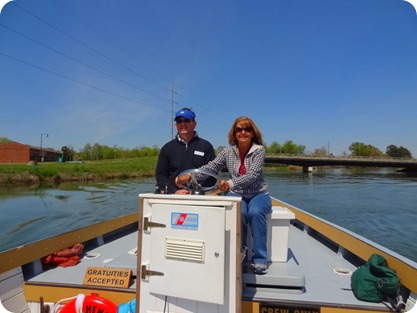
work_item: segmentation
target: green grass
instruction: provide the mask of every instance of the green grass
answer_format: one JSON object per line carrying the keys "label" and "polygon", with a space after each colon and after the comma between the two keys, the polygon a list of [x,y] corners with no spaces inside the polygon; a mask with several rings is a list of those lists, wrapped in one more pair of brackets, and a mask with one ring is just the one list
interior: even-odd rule
{"label": "green grass", "polygon": [[17,164],[0,164],[0,185],[6,185],[46,183],[57,183],[67,181],[105,180],[119,178],[131,178],[150,177],[154,175],[157,159],[156,155],[152,157],[147,157],[131,159],[122,159],[95,161],[88,161],[81,163],[55,163],[51,162],[39,163],[37,165]]}

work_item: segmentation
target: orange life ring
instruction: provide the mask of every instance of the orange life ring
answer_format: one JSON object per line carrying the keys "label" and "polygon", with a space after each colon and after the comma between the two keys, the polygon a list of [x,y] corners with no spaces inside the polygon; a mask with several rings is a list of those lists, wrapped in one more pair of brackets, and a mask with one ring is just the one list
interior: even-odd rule
{"label": "orange life ring", "polygon": [[73,299],[64,306],[58,313],[81,313],[92,312],[113,313],[117,313],[118,309],[116,305],[107,299],[92,295],[79,294],[76,298]]}

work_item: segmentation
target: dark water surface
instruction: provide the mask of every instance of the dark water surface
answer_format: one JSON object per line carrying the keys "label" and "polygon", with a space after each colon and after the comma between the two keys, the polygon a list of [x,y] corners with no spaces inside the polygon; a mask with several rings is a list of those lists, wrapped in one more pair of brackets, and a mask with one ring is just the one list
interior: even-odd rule
{"label": "dark water surface", "polygon": [[[396,172],[392,169],[331,168],[322,172],[304,173],[295,171],[266,173],[271,195],[297,207],[344,227],[417,262],[417,175]],[[154,192],[154,179],[145,179],[89,184],[84,185],[74,184],[63,184],[55,188],[36,188],[0,189],[0,251],[2,251],[95,223],[137,211],[139,193]]]}

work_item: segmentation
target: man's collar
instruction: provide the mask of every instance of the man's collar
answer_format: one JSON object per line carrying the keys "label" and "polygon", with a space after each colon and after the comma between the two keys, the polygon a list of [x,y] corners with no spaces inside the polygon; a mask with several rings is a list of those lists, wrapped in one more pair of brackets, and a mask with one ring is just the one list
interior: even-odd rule
{"label": "man's collar", "polygon": [[[180,137],[179,133],[177,133],[176,137],[178,141],[178,142],[182,142],[186,144],[188,143]],[[197,131],[194,131],[194,135],[191,139],[190,141],[195,138],[198,137]]]}

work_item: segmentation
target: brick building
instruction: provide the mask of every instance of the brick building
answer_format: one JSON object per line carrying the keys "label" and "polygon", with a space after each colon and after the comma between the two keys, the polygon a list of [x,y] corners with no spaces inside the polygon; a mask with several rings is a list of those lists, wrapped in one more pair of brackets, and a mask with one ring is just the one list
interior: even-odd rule
{"label": "brick building", "polygon": [[63,152],[49,149],[40,149],[39,147],[35,147],[14,142],[10,142],[0,146],[0,163],[26,163],[30,161],[34,161],[41,162],[43,157],[43,162],[56,162],[62,155]]}

